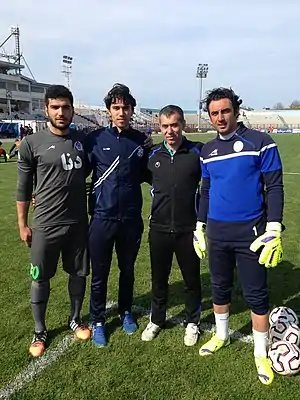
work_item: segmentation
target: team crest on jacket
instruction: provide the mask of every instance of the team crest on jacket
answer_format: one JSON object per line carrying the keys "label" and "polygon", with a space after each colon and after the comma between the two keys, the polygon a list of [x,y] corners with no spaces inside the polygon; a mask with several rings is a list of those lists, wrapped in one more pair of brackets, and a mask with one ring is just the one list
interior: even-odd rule
{"label": "team crest on jacket", "polygon": [[241,152],[244,146],[243,142],[241,141],[236,141],[233,146],[233,150],[236,152]]}
{"label": "team crest on jacket", "polygon": [[74,148],[78,151],[83,151],[83,146],[81,142],[77,141],[76,141],[74,145]]}
{"label": "team crest on jacket", "polygon": [[160,163],[158,160],[155,164],[155,167],[158,168],[160,167]]}
{"label": "team crest on jacket", "polygon": [[137,155],[140,159],[142,157],[144,153],[144,149],[141,147],[140,147],[137,152]]}

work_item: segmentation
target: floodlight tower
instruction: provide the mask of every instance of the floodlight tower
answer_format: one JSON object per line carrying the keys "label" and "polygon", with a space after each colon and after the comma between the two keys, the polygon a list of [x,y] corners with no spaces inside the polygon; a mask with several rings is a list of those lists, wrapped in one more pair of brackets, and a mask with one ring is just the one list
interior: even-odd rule
{"label": "floodlight tower", "polygon": [[[20,48],[20,31],[18,27],[13,27],[12,26],[10,35],[0,44],[0,50],[2,50],[1,54],[0,52],[0,57],[8,59],[7,60],[7,61],[12,63],[19,64],[22,56]],[[13,36],[15,40],[15,49],[13,54],[7,54],[4,49],[4,44],[9,41]],[[18,70],[19,74],[22,73],[20,72],[22,71]]]}
{"label": "floodlight tower", "polygon": [[196,75],[196,78],[199,79],[200,84],[199,87],[199,98],[198,117],[198,132],[200,129],[200,124],[202,108],[202,101],[203,83],[203,79],[207,78],[209,66],[208,64],[198,64]]}
{"label": "floodlight tower", "polygon": [[[12,27],[11,30],[12,37],[13,35],[15,39],[15,62],[18,64],[22,63],[21,62],[21,58],[22,56],[20,48],[20,32],[19,27]],[[20,70],[19,68],[18,73],[21,74],[21,69]]]}
{"label": "floodlight tower", "polygon": [[70,84],[72,72],[73,59],[74,58],[66,55],[64,55],[62,59],[62,73],[65,77],[67,81],[67,86],[70,90]]}

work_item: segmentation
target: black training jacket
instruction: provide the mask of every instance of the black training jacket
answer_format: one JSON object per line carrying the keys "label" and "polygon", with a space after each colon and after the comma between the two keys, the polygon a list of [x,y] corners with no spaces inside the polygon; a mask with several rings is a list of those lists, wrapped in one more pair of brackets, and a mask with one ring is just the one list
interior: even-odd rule
{"label": "black training jacket", "polygon": [[184,138],[182,144],[173,156],[169,152],[164,143],[160,143],[152,148],[149,154],[148,167],[152,175],[152,185],[151,190],[152,200],[150,220],[150,228],[154,230],[173,233],[189,232],[194,230],[197,222],[197,215],[198,191],[201,175],[200,154],[203,144],[198,142],[193,142]]}

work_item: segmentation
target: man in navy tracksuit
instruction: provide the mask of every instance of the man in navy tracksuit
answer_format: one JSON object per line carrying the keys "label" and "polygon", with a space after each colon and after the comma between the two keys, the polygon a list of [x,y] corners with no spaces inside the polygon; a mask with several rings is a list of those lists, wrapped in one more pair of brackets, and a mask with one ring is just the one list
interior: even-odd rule
{"label": "man in navy tracksuit", "polygon": [[[236,265],[245,300],[251,310],[253,333],[255,363],[260,381],[268,386],[273,380],[273,373],[267,357],[269,303],[267,281],[267,268],[276,266],[282,260],[282,250],[281,239],[283,208],[284,201],[283,197],[282,166],[276,143],[269,135],[248,128],[237,122],[241,100],[231,89],[219,88],[212,91],[207,98],[207,107],[211,121],[218,132],[218,136],[203,146],[201,154],[202,162],[202,183],[199,214],[199,218],[202,224],[195,236],[201,239],[205,234],[205,224],[208,243],[208,253],[216,327],[216,334],[200,348],[200,356],[211,355],[229,344],[228,325],[229,309],[234,271]],[[203,246],[198,253],[201,259],[204,255],[205,249]]]}
{"label": "man in navy tracksuit", "polygon": [[90,317],[93,324],[93,341],[99,348],[107,345],[107,337],[105,329],[105,316],[107,293],[107,283],[111,264],[113,249],[115,245],[120,273],[119,280],[119,288],[118,309],[124,331],[128,334],[132,334],[138,327],[131,314],[134,279],[134,266],[139,249],[143,230],[143,224],[141,215],[142,203],[141,183],[146,180],[149,174],[147,168],[147,150],[143,147],[147,136],[129,126],[136,102],[125,85],[115,84],[104,100],[111,117],[112,123],[108,128],[98,130],[88,135],[87,144],[87,150],[91,167],[93,171],[90,197],[89,202],[90,213],[92,217],[90,226],[89,239],[89,250],[92,268],[92,276],[90,306]]}

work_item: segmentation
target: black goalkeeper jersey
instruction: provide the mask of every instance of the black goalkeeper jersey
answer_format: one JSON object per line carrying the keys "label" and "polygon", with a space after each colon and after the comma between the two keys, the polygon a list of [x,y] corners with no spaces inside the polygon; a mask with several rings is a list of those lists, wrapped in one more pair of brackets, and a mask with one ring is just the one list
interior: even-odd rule
{"label": "black goalkeeper jersey", "polygon": [[66,225],[86,221],[87,217],[86,209],[85,162],[85,152],[84,148],[85,136],[82,132],[75,131],[71,131],[66,135],[61,136],[53,134],[49,130],[45,130],[26,137],[22,140],[19,150],[18,163],[18,172],[17,201],[30,201],[33,190],[33,184],[36,198],[36,206],[34,212],[33,227],[44,227],[58,225]]}

